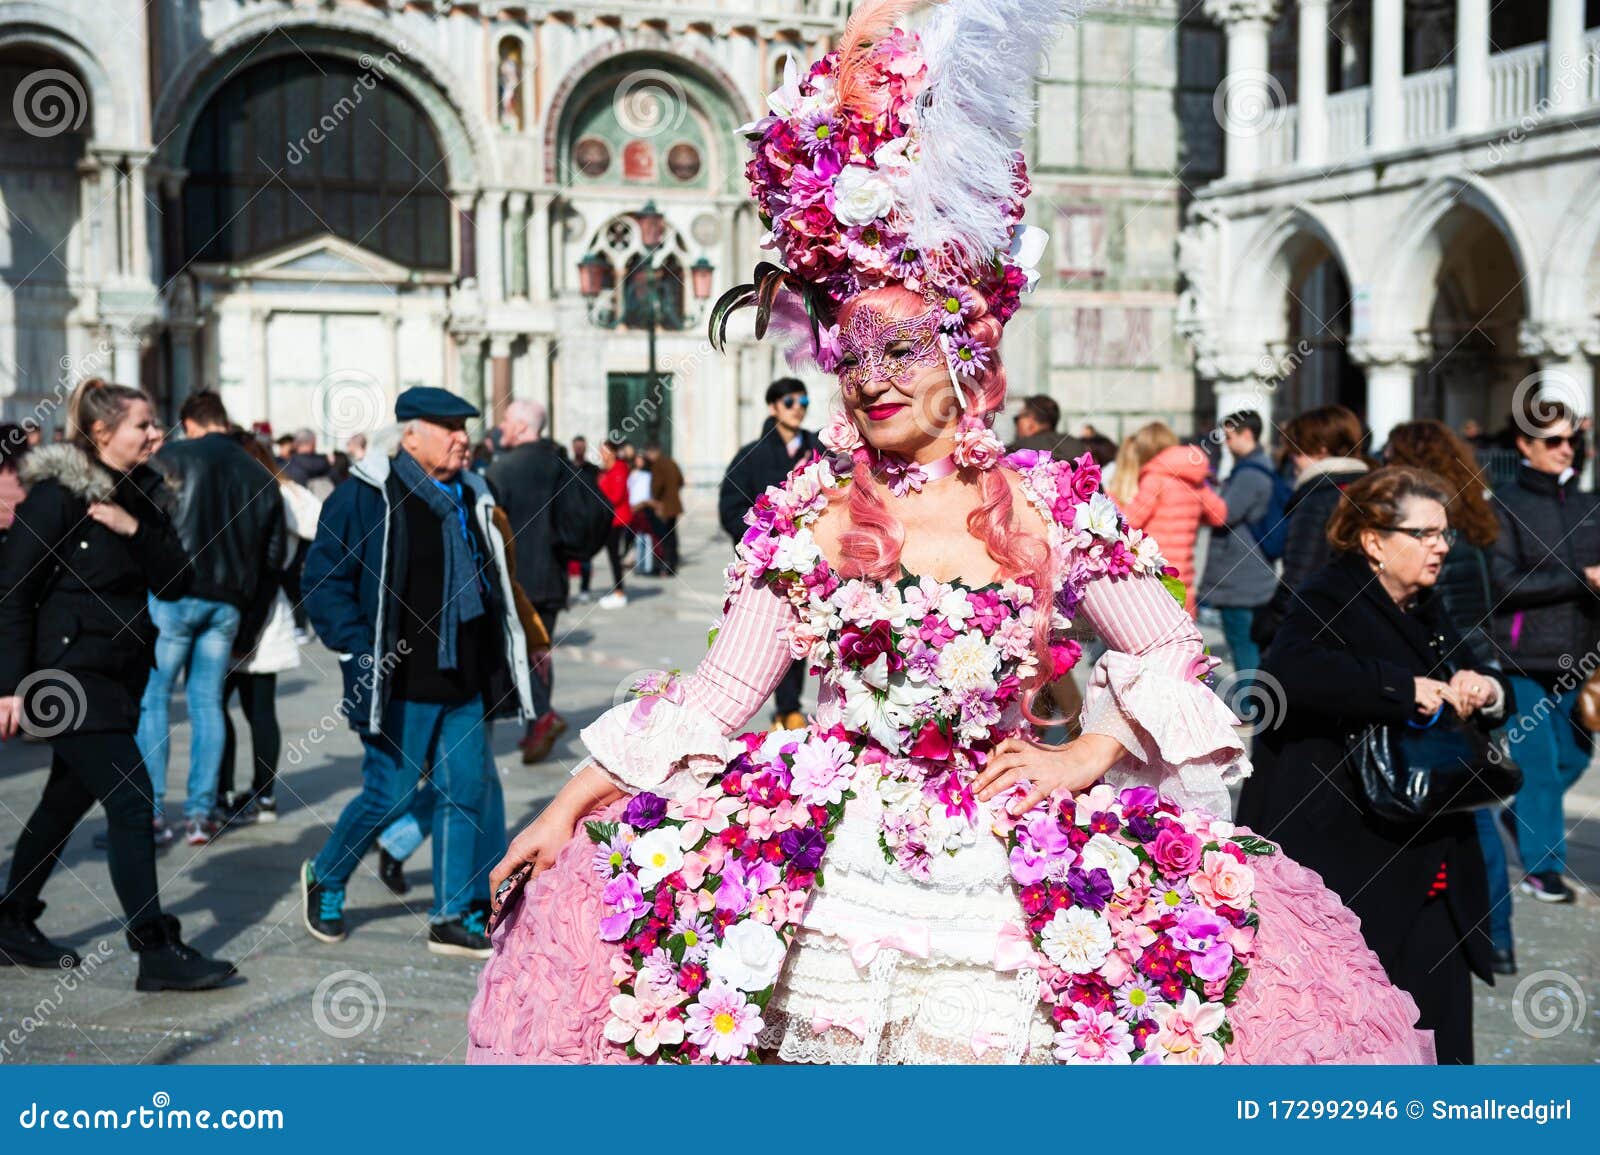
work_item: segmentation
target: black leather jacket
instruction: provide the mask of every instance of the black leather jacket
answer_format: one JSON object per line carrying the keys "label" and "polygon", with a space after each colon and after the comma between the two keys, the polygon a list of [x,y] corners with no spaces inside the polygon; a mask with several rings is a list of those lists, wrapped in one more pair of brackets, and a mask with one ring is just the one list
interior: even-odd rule
{"label": "black leather jacket", "polygon": [[249,614],[260,596],[274,591],[273,577],[285,564],[284,512],[278,480],[226,434],[212,433],[167,445],[155,460],[176,491],[172,512],[172,521],[190,558],[194,573],[189,596],[228,603]]}

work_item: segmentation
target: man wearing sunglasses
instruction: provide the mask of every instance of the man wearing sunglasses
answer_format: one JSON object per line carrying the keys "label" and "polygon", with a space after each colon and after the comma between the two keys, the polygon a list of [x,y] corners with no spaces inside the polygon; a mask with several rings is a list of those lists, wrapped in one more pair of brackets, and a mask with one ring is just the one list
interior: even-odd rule
{"label": "man wearing sunglasses", "polygon": [[1600,639],[1600,499],[1579,490],[1576,469],[1580,441],[1573,411],[1554,399],[1527,398],[1511,419],[1522,460],[1515,483],[1494,494],[1501,530],[1492,553],[1495,639],[1511,680],[1520,715],[1508,730],[1514,756],[1524,772],[1524,786],[1503,818],[1516,841],[1525,874],[1522,890],[1547,903],[1571,903],[1575,895],[1563,876],[1567,865],[1563,796],[1587,768],[1592,752],[1592,736],[1575,722],[1574,713],[1584,676],[1592,669]]}
{"label": "man wearing sunglasses", "polygon": [[[757,498],[770,486],[780,485],[795,467],[804,463],[821,447],[815,435],[802,427],[810,403],[805,383],[796,378],[788,377],[775,380],[765,394],[770,411],[759,438],[741,448],[726,471],[719,493],[719,519],[725,531],[737,545],[746,531],[744,517]],[[806,724],[800,703],[805,674],[804,662],[793,662],[774,693],[774,728],[800,729]]]}

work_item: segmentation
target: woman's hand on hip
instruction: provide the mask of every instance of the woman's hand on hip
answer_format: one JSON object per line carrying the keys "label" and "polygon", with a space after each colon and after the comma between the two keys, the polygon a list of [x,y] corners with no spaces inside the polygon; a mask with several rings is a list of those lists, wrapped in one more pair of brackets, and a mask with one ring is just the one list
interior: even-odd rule
{"label": "woman's hand on hip", "polygon": [[1031,789],[1024,798],[1010,807],[1011,814],[1023,814],[1056,792],[1079,792],[1094,784],[1126,751],[1122,745],[1109,736],[1090,733],[1062,745],[1045,745],[1020,737],[1011,737],[998,744],[990,755],[984,768],[974,781],[974,790],[980,801],[987,801],[1009,790],[1019,782],[1026,781]]}

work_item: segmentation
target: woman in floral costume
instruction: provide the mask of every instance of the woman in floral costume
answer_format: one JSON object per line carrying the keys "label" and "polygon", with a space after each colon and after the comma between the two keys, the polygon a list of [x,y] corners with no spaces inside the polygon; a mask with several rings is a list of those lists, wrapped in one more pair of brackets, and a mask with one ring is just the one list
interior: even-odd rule
{"label": "woman in floral costume", "polygon": [[[823,439],[826,452],[756,499],[728,578],[723,620],[693,674],[656,676],[581,733],[591,757],[511,847],[493,882],[533,877],[505,908],[469,1019],[472,1062],[781,1061],[816,1062],[1432,1062],[1413,1000],[1388,982],[1350,914],[1313,874],[1231,822],[1227,786],[1250,772],[1232,716],[1202,679],[1211,666],[1155,541],[1126,526],[1092,462],[1005,451],[989,427],[1007,398],[999,335],[1032,282],[1041,238],[1020,223],[1028,184],[1016,146],[1026,89],[1064,5],[1033,0],[952,0],[919,39],[892,28],[904,4],[861,4],[837,49],[771,97],[771,114],[743,130],[753,150],[747,173],[783,266],[765,265],[713,313],[714,340],[733,305],[756,303],[758,334],[775,321],[840,382],[841,405]],[[1081,620],[1109,646],[1088,677],[1079,738],[1050,745],[1034,703],[1080,659],[1070,629]],[[806,730],[739,734],[797,656],[821,679],[819,702]],[[958,66],[956,51],[985,51],[995,67]]]}

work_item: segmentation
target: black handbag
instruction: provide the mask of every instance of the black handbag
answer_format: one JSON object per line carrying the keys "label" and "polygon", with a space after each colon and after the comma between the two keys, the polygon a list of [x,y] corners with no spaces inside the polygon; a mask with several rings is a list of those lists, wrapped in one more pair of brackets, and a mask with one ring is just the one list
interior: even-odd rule
{"label": "black handbag", "polygon": [[1504,802],[1514,796],[1523,784],[1523,772],[1510,755],[1508,742],[1501,732],[1487,733],[1443,706],[1429,723],[1398,726],[1375,722],[1351,735],[1350,759],[1358,791],[1367,810],[1384,820],[1417,826],[1436,816]]}

